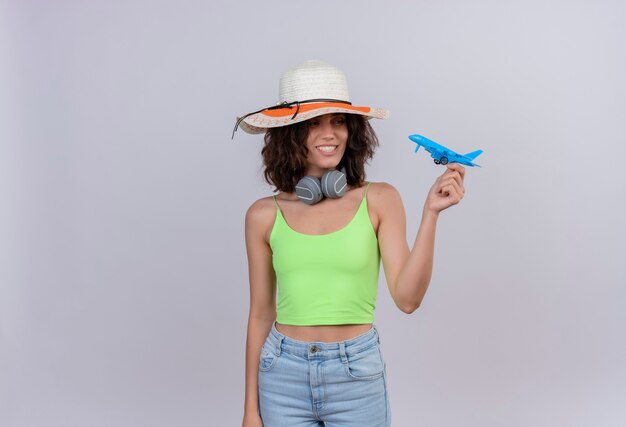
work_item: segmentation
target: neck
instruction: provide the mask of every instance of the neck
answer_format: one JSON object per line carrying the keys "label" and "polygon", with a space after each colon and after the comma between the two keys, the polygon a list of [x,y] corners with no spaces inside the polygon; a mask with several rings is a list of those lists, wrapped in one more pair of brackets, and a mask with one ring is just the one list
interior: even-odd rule
{"label": "neck", "polygon": [[305,176],[314,176],[318,178],[319,180],[323,176],[325,172],[326,172],[333,169],[329,169],[331,168],[326,169],[315,167],[309,167],[305,172]]}

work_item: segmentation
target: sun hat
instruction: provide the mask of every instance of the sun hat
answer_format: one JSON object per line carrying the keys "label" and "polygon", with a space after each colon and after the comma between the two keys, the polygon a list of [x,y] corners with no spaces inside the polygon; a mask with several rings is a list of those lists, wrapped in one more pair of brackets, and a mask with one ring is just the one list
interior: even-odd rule
{"label": "sun hat", "polygon": [[275,105],[238,117],[233,133],[240,127],[246,132],[252,134],[265,133],[267,129],[294,124],[311,118],[330,113],[345,113],[362,115],[369,119],[372,118],[385,119],[389,117],[389,110],[381,108],[373,108],[365,106],[353,106],[350,100],[345,74],[337,67],[318,60],[308,60],[286,71],[281,77],[279,87],[279,102]]}

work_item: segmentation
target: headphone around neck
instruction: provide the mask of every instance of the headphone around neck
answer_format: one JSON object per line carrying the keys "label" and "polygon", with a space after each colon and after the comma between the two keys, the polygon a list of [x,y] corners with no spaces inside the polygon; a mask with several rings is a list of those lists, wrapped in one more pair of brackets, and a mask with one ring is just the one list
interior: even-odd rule
{"label": "headphone around neck", "polygon": [[317,203],[325,197],[330,198],[340,198],[345,194],[347,187],[347,181],[345,169],[340,170],[330,170],[324,173],[321,180],[314,176],[304,176],[295,186],[297,197],[304,203],[310,205]]}

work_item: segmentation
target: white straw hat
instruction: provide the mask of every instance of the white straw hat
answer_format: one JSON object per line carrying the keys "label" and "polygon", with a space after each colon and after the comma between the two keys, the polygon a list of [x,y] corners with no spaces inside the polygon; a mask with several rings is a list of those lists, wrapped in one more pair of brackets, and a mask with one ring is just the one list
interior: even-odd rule
{"label": "white straw hat", "polygon": [[389,111],[381,108],[361,107],[351,105],[345,74],[339,69],[329,64],[316,60],[309,60],[290,69],[281,76],[279,87],[279,101],[277,105],[238,117],[234,132],[239,125],[245,132],[253,134],[263,133],[269,128],[289,125],[304,121],[314,117],[330,113],[342,113],[357,114],[372,118],[385,119],[389,117]]}

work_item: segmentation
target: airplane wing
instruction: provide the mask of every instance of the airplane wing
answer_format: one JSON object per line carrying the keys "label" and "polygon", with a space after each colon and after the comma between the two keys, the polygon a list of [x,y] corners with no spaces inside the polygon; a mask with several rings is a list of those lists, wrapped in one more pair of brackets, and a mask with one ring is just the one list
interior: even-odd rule
{"label": "airplane wing", "polygon": [[435,159],[440,159],[444,154],[445,153],[439,150],[427,150],[431,153],[431,157]]}

